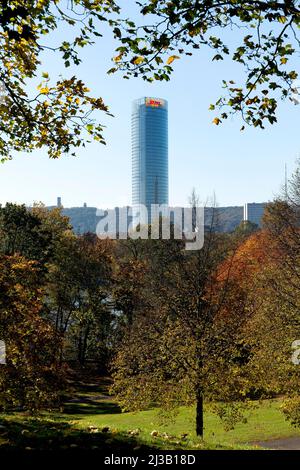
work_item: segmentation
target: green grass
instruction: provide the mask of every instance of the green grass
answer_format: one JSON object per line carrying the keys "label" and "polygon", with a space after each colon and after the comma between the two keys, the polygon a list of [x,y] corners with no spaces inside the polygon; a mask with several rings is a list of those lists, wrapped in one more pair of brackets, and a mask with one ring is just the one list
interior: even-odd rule
{"label": "green grass", "polygon": [[[204,442],[197,437],[194,430],[195,416],[195,410],[191,407],[181,407],[173,421],[162,422],[157,409],[133,413],[122,413],[116,402],[106,394],[107,383],[98,384],[87,387],[83,386],[79,389],[71,402],[66,403],[63,413],[53,412],[45,412],[36,417],[31,417],[23,413],[12,413],[0,414],[0,422],[4,427],[0,431],[0,448],[14,446],[18,448],[67,448],[74,447],[119,449],[123,447],[135,449],[140,448],[185,449],[243,449],[256,448],[255,442],[294,436],[300,436],[300,432],[291,426],[284,418],[279,408],[281,400],[268,400],[260,404],[258,408],[252,411],[246,423],[240,423],[233,430],[225,431],[220,419],[209,411],[205,411],[205,429]],[[153,431],[159,432],[156,437],[150,436]],[[129,432],[133,430],[136,434],[132,436]],[[93,433],[88,429],[93,426]],[[182,434],[187,434],[183,439]]]}
{"label": "green grass", "polygon": [[[191,407],[181,407],[178,414],[172,421],[162,423],[157,409],[133,413],[120,413],[117,405],[112,402],[104,403],[102,400],[102,406],[97,405],[97,399],[94,404],[74,404],[66,409],[70,414],[70,418],[76,420],[79,428],[94,426],[100,429],[107,426],[125,432],[136,429],[140,429],[139,438],[148,445],[156,445],[163,448],[168,448],[178,442],[184,447],[191,448],[203,447],[202,441],[198,439],[195,433],[195,410]],[[209,448],[215,448],[219,446],[230,448],[247,448],[255,446],[254,442],[300,435],[300,431],[291,426],[285,419],[279,408],[281,400],[266,400],[256,409],[251,412],[246,423],[239,423],[233,430],[225,431],[222,422],[216,415],[209,411],[205,411],[205,427],[204,436],[205,446]],[[161,434],[166,433],[173,439],[153,438],[150,433],[155,430]],[[182,434],[188,434],[185,440],[181,439]]]}

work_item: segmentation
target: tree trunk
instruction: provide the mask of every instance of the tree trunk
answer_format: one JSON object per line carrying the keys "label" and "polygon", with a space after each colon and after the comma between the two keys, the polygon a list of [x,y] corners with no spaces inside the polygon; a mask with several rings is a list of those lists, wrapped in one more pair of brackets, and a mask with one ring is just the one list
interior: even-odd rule
{"label": "tree trunk", "polygon": [[83,341],[82,350],[81,361],[81,365],[83,366],[85,365],[87,349],[87,343],[90,330],[90,325],[88,325],[85,331]]}
{"label": "tree trunk", "polygon": [[202,438],[203,438],[204,430],[203,408],[203,395],[201,390],[197,390],[196,397],[196,434]]}

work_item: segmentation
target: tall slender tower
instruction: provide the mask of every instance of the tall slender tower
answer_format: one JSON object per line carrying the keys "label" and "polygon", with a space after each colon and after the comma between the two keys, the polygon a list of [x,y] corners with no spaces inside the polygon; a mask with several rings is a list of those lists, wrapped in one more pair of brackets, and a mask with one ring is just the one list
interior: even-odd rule
{"label": "tall slender tower", "polygon": [[145,205],[148,211],[148,217],[150,214],[151,204],[164,204],[168,205],[168,103],[164,99],[144,97],[133,102],[132,115],[132,203],[134,207],[141,205]]}

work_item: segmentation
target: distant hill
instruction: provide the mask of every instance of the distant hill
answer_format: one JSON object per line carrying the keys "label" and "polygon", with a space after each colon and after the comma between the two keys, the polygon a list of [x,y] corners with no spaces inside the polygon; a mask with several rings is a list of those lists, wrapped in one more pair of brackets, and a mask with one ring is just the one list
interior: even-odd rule
{"label": "distant hill", "polygon": [[[214,218],[215,216],[217,226],[217,230],[221,232],[231,232],[242,222],[243,218],[243,206],[231,206],[227,207],[216,207],[215,212]],[[205,225],[210,225],[211,221],[213,210],[212,208],[205,208]]]}
{"label": "distant hill", "polygon": [[[62,211],[64,215],[68,217],[75,233],[80,234],[88,232],[95,233],[97,224],[100,219],[101,218],[96,216],[97,208],[93,207],[74,207],[70,208],[63,208]],[[221,232],[231,232],[240,224],[243,219],[243,206],[233,206],[231,207],[218,207],[215,211],[215,216],[217,220],[217,230]],[[208,207],[205,210],[205,225],[210,225],[213,209]],[[50,209],[54,207],[53,206],[48,208]]]}
{"label": "distant hill", "polygon": [[97,208],[91,207],[76,207],[72,208],[63,208],[63,214],[69,217],[72,226],[75,233],[83,233],[90,232],[95,233],[97,224],[100,219],[96,215]]}

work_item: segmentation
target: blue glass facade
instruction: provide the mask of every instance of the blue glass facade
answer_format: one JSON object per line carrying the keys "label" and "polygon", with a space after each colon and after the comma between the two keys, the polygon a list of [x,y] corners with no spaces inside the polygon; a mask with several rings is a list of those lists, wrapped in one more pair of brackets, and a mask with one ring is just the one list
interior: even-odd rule
{"label": "blue glass facade", "polygon": [[133,206],[142,204],[146,206],[150,215],[151,204],[168,204],[168,105],[166,100],[154,98],[141,98],[133,102],[132,117],[132,200]]}

